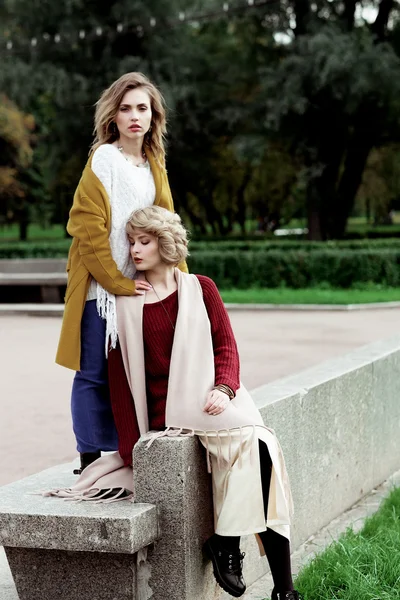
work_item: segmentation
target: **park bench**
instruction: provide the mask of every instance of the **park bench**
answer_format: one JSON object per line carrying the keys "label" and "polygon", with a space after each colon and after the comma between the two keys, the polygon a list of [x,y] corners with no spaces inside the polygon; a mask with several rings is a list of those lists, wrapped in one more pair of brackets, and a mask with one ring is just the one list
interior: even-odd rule
{"label": "park bench", "polygon": [[98,600],[148,600],[151,586],[153,600],[214,600],[217,588],[210,563],[202,556],[202,544],[212,532],[212,512],[210,482],[206,469],[203,450],[195,438],[166,438],[158,440],[147,451],[145,442],[139,442],[134,451],[135,469],[135,504],[129,501],[107,504],[96,504],[89,502],[73,502],[51,497],[43,497],[35,492],[63,486],[69,486],[76,480],[70,464],[55,467],[0,488],[0,544],[4,547],[20,600],[79,600],[92,598]]}
{"label": "park bench", "polygon": [[59,303],[63,301],[67,282],[66,263],[66,259],[0,259],[0,284],[1,288],[0,293],[2,302],[26,302]]}

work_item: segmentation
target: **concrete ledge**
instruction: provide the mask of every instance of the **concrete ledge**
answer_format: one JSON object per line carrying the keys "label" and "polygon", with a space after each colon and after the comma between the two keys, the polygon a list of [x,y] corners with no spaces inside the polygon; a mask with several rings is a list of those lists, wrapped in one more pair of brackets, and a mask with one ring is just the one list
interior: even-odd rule
{"label": "concrete ledge", "polygon": [[37,491],[72,485],[76,478],[71,472],[71,465],[67,464],[52,468],[1,488],[0,501],[0,545],[11,547],[56,550],[134,554],[140,549],[152,543],[158,537],[157,508],[151,504],[137,504],[128,501],[114,504],[99,504],[84,502],[79,503],[38,495]]}
{"label": "concrete ledge", "polygon": [[[380,303],[356,305],[293,305],[239,304],[224,304],[228,311],[284,311],[294,312],[298,311],[305,312],[309,311],[336,312],[341,312],[400,308],[400,302],[390,302],[386,303]],[[42,303],[38,304],[30,303],[5,303],[0,305],[0,316],[16,315],[37,316],[62,317],[64,310],[64,304],[58,303]]]}
{"label": "concrete ledge", "polygon": [[398,308],[400,307],[400,301],[395,301],[391,302],[385,302],[361,304],[276,304],[259,304],[251,303],[247,304],[229,303],[225,303],[225,307],[231,311],[246,311],[250,310],[259,311],[341,311],[375,310],[379,309]]}
{"label": "concrete ledge", "polygon": [[45,274],[61,274],[65,275],[67,262],[67,259],[37,258],[29,258],[25,259],[0,259],[0,273],[3,274],[16,275],[40,273]]}
{"label": "concrete ledge", "polygon": [[64,304],[57,303],[45,304],[20,303],[16,304],[8,304],[0,304],[0,317],[3,316],[19,315],[30,316],[62,317],[64,312]]}
{"label": "concrete ledge", "polygon": [[399,398],[400,376],[400,336],[360,348],[340,358],[326,362],[300,373],[253,390],[253,397],[263,416],[265,422],[276,431],[283,448],[293,491],[295,509],[294,526],[294,548],[323,527],[400,469],[400,405]]}
{"label": "concrete ledge", "polygon": [[67,285],[67,274],[57,273],[44,273],[36,272],[34,273],[0,273],[0,285],[17,285],[24,286],[28,285],[51,286]]}

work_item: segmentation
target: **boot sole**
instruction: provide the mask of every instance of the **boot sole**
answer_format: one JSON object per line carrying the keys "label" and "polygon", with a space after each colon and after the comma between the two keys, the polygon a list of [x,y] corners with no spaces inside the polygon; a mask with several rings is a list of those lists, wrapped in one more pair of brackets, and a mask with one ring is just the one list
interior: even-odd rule
{"label": "boot sole", "polygon": [[238,593],[229,587],[223,580],[220,574],[216,557],[212,548],[208,541],[203,545],[203,550],[207,556],[211,561],[213,565],[213,570],[214,576],[219,586],[226,592],[235,597],[240,597],[245,593],[246,589],[242,592],[238,594]]}

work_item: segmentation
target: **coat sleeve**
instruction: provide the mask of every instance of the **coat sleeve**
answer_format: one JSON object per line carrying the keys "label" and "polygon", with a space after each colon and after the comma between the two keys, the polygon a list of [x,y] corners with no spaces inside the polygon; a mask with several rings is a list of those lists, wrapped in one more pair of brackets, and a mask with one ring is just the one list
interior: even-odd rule
{"label": "coat sleeve", "polygon": [[106,224],[106,215],[99,205],[86,195],[81,195],[78,188],[70,213],[70,217],[67,226],[67,230],[70,235],[78,240],[78,248],[81,259],[87,270],[100,285],[109,292],[118,295],[133,295],[135,291],[135,282],[124,276],[119,270],[112,256],[109,241],[109,236]]}
{"label": "coat sleeve", "polygon": [[[167,209],[172,212],[174,212],[174,205],[171,191],[167,174],[166,170],[164,169],[161,176],[162,178],[162,191],[159,205]],[[188,267],[186,261],[182,261],[177,267],[183,272],[188,273]]]}

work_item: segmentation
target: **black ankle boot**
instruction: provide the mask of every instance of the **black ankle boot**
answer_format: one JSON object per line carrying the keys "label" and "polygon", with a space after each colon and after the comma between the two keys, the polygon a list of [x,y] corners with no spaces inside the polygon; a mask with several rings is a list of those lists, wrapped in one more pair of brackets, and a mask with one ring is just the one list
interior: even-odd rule
{"label": "black ankle boot", "polygon": [[297,591],[293,590],[294,591],[280,592],[276,592],[274,587],[271,596],[271,600],[302,600],[303,597]]}
{"label": "black ankle boot", "polygon": [[75,469],[73,470],[73,474],[78,475],[80,475],[84,469],[96,460],[101,457],[101,451],[96,451],[98,452],[93,452],[81,453],[80,456],[80,461],[81,465],[79,469]]}
{"label": "black ankle boot", "polygon": [[223,549],[213,536],[204,544],[203,549],[212,562],[214,574],[216,580],[223,590],[235,597],[239,597],[243,595],[246,589],[246,586],[242,576],[242,565],[245,554],[236,551]]}

